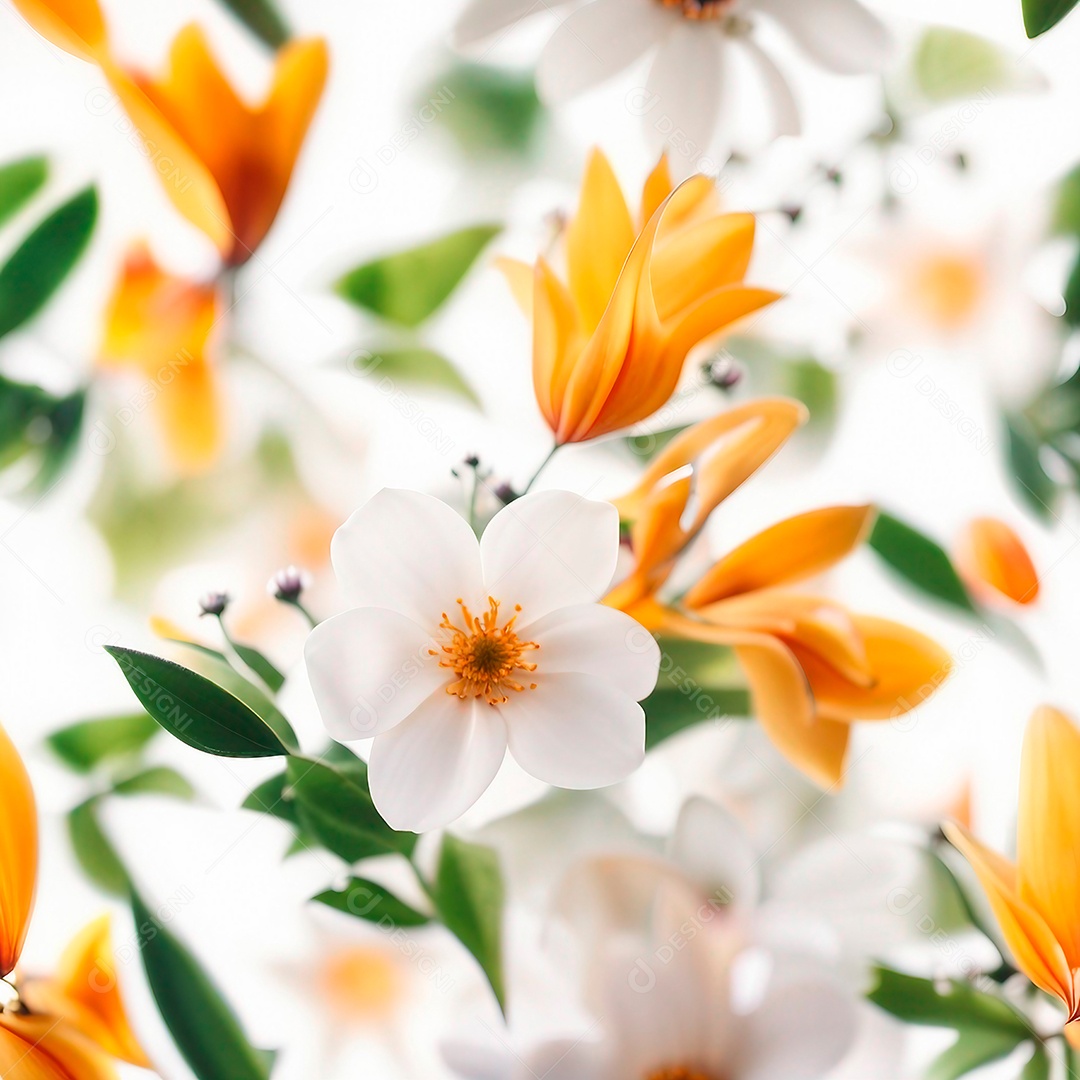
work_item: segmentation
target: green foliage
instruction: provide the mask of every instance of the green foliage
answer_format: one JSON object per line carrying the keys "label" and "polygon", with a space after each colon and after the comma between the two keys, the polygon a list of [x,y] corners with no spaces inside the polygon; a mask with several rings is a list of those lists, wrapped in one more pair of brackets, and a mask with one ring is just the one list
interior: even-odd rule
{"label": "green foliage", "polygon": [[46,182],[48,175],[48,160],[40,155],[19,160],[0,167],[0,227],[24,207]]}
{"label": "green foliage", "polygon": [[500,230],[500,226],[482,225],[459,230],[426,244],[365,263],[343,276],[336,285],[339,295],[350,302],[386,320],[407,328],[415,328],[434,314],[453,293],[482,251]]}
{"label": "green foliage", "polygon": [[313,900],[346,914],[387,927],[416,927],[431,923],[431,918],[402,901],[384,886],[364,878],[352,877],[346,887],[340,890],[327,890],[315,896]]}
{"label": "green foliage", "polygon": [[1017,60],[989,40],[968,32],[949,27],[933,26],[924,31],[916,46],[913,58],[913,71],[918,88],[928,100],[936,104],[1012,88],[1017,85]]}
{"label": "green foliage", "polygon": [[1037,37],[1053,27],[1072,11],[1078,0],[1022,0],[1022,8],[1025,28],[1028,38]]}
{"label": "green foliage", "polygon": [[98,202],[96,190],[90,187],[81,192],[53,212],[36,227],[0,268],[0,338],[24,324],[39,312],[60,286],[78,261],[87,246],[97,220]]}
{"label": "green foliage", "polygon": [[85,392],[80,390],[68,395],[56,396],[35,385],[16,382],[0,375],[0,468],[5,468],[19,462],[33,462],[28,486],[36,490],[44,490],[51,486],[68,462],[77,444],[85,409]]}
{"label": "green foliage", "polygon": [[368,377],[425,390],[441,391],[460,398],[476,406],[481,404],[478,394],[444,355],[422,346],[414,346],[378,348],[363,354],[363,364],[354,364],[352,369]]}
{"label": "green foliage", "polygon": [[133,891],[131,897],[140,953],[155,1002],[181,1053],[198,1080],[269,1080],[275,1057],[274,1052],[255,1049],[248,1040],[236,1016],[193,954],[152,914],[138,894]]}
{"label": "green foliage", "polygon": [[103,891],[113,896],[126,896],[129,889],[128,874],[112,843],[104,832],[99,820],[97,810],[100,800],[95,796],[76,807],[68,813],[67,820],[69,838],[78,863],[88,878]]}
{"label": "green foliage", "polygon": [[160,727],[145,711],[134,714],[80,722],[50,734],[46,741],[49,746],[69,767],[78,772],[88,773],[108,760],[138,753],[161,731]]}
{"label": "green foliage", "polygon": [[752,715],[749,691],[737,688],[690,691],[663,688],[657,690],[642,703],[646,716],[646,750],[651,749],[676,734],[704,723],[718,723],[729,717],[748,717]]}
{"label": "green foliage", "polygon": [[222,4],[256,36],[259,40],[272,49],[278,49],[287,44],[291,36],[287,25],[278,10],[273,0],[219,0]]}
{"label": "green foliage", "polygon": [[174,768],[163,766],[154,766],[134,773],[115,782],[112,788],[113,793],[124,796],[143,794],[160,794],[184,800],[192,800],[195,796],[195,789],[187,779]]}

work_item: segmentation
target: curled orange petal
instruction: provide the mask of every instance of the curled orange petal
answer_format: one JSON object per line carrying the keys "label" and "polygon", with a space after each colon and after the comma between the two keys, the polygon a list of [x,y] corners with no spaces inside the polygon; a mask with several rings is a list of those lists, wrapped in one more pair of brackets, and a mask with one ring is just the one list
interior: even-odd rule
{"label": "curled orange petal", "polygon": [[1032,560],[1021,539],[1009,525],[995,518],[981,517],[971,521],[962,534],[958,543],[956,560],[959,570],[968,582],[977,589],[986,587],[1018,604],[1031,604],[1037,599],[1040,587],[1039,577]]}
{"label": "curled orange petal", "polygon": [[107,46],[106,26],[98,0],[13,0],[15,7],[35,30],[52,43],[83,60],[93,61],[102,56]]}

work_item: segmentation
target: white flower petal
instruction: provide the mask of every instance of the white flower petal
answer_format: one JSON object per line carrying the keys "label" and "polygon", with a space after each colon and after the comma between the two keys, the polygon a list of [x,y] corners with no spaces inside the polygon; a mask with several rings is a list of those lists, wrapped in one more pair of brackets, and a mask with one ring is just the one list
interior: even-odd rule
{"label": "white flower petal", "polygon": [[683,803],[670,845],[670,856],[688,876],[711,894],[718,889],[730,890],[732,904],[744,909],[755,907],[760,894],[760,876],[756,867],[760,860],[746,832],[734,816],[720,806],[703,797],[694,797]]}
{"label": "white flower petal", "polygon": [[549,104],[561,103],[614,76],[659,42],[674,26],[672,15],[654,0],[592,0],[572,12],[559,27],[542,52],[537,69],[537,87],[540,97]]}
{"label": "white flower petal", "polygon": [[589,500],[569,492],[547,491],[523,496],[500,511],[487,526],[480,543],[485,591],[508,606],[521,604],[520,630],[557,608],[597,601],[611,583],[618,556],[618,513],[612,504]]}
{"label": "white flower petal", "polygon": [[791,88],[784,75],[768,55],[749,37],[741,38],[740,43],[760,73],[770,102],[773,121],[773,132],[775,136],[795,136],[801,133],[801,121],[798,107]]}
{"label": "white flower petal", "polygon": [[816,0],[812,4],[802,0],[754,0],[754,5],[780,22],[809,56],[826,69],[843,74],[867,73],[880,70],[888,60],[892,47],[892,38],[884,24],[857,0]]}
{"label": "white flower petal", "polygon": [[373,800],[382,817],[395,829],[422,832],[445,826],[469,809],[490,785],[504,758],[506,747],[505,725],[497,710],[483,702],[462,701],[440,689],[426,699],[404,722],[373,740],[369,763],[369,780]]}
{"label": "white flower petal", "polygon": [[398,611],[433,631],[458,597],[476,596],[483,587],[476,539],[468,523],[448,505],[428,494],[384,488],[353,514],[335,533],[331,546],[332,563],[351,608],[378,607]]}
{"label": "white flower petal", "polygon": [[505,720],[511,754],[526,772],[551,785],[574,789],[604,787],[624,779],[640,765],[644,755],[645,719],[641,707],[628,695],[600,680],[585,674],[568,673],[537,679],[538,689],[512,693],[508,702],[498,707]]}
{"label": "white flower petal", "polygon": [[383,608],[361,608],[342,613],[319,624],[308,637],[304,651],[310,682],[325,726],[334,739],[344,742],[377,736],[401,722],[437,689],[449,681],[448,674],[427,651],[434,646],[430,633],[406,616]]}
{"label": "white flower petal", "polygon": [[[667,145],[674,161],[684,166],[678,172],[706,171],[710,163],[703,161],[715,147],[718,125],[725,102],[724,54],[725,44],[722,34],[710,23],[682,20],[669,36],[655,58],[648,77],[649,107],[643,118],[647,136],[657,148]],[[729,140],[731,133],[721,133]]]}
{"label": "white flower petal", "polygon": [[541,674],[579,672],[604,680],[639,702],[653,692],[659,671],[660,649],[653,635],[634,619],[622,612],[599,604],[583,604],[556,610],[528,626],[528,638],[540,645],[540,650],[529,658],[537,662]]}
{"label": "white flower petal", "polygon": [[486,40],[501,31],[507,30],[515,23],[532,16],[565,6],[573,0],[474,0],[465,9],[455,25],[452,34],[452,43],[457,48],[466,48]]}

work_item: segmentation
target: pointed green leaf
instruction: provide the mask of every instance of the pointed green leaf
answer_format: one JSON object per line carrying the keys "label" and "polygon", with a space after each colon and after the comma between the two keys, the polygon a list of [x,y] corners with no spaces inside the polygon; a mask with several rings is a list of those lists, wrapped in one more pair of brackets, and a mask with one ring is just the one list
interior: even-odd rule
{"label": "pointed green leaf", "polygon": [[196,792],[190,781],[176,770],[165,766],[156,766],[135,773],[115,783],[112,789],[115,794],[127,796],[141,794],[161,794],[185,800],[194,799]]}
{"label": "pointed green leaf", "polygon": [[1022,6],[1025,28],[1028,38],[1034,38],[1052,28],[1074,8],[1078,0],[1022,0]]}
{"label": "pointed green leaf", "polygon": [[157,722],[178,739],[203,752],[226,757],[261,757],[286,755],[289,751],[266,721],[234,694],[199,674],[171,661],[117,646],[107,646],[106,650],[117,662],[139,700]]}
{"label": "pointed green leaf", "polygon": [[502,926],[505,900],[504,884],[497,854],[492,848],[466,842],[446,833],[443,839],[433,893],[439,919],[455,935],[477,960],[485,974],[500,1006],[505,1013],[505,996],[503,978]]}
{"label": "pointed green leaf", "polygon": [[81,722],[52,733],[47,738],[47,744],[69,767],[79,772],[89,772],[106,760],[136,753],[161,731],[160,726],[145,712],[129,715]]}
{"label": "pointed green leaf", "polygon": [[258,1050],[250,1044],[235,1014],[193,954],[151,912],[137,893],[132,892],[132,906],[140,952],[151,991],[160,1012],[181,1053],[198,1080],[269,1080],[275,1056],[274,1052]]}
{"label": "pointed green leaf", "polygon": [[233,647],[240,658],[265,684],[273,693],[277,693],[285,683],[285,677],[275,665],[258,650],[250,646],[234,642]]}
{"label": "pointed green leaf", "polygon": [[252,790],[242,805],[242,808],[270,815],[298,826],[300,822],[292,790],[287,786],[287,773],[283,772],[269,778]]}
{"label": "pointed green leaf", "polygon": [[384,257],[362,265],[342,277],[337,284],[337,292],[346,300],[387,320],[409,328],[416,327],[436,312],[455,290],[483,249],[501,229],[497,226],[487,225],[466,228],[424,245]]}
{"label": "pointed green leaf", "polygon": [[933,598],[960,609],[969,614],[976,613],[977,609],[944,549],[935,542],[909,525],[883,511],[878,516],[868,541],[869,545],[894,570],[910,584]]}
{"label": "pointed green leaf", "polygon": [[432,350],[418,346],[414,347],[377,349],[369,353],[365,352],[363,363],[353,367],[365,376],[375,378],[382,388],[392,390],[399,384],[424,390],[444,391],[459,397],[476,406],[482,404],[476,392],[446,357]]}
{"label": "pointed green leaf", "polygon": [[1023,1040],[1014,1032],[978,1031],[960,1031],[956,1041],[932,1062],[925,1075],[925,1080],[957,1080],[980,1067],[1008,1056]]}
{"label": "pointed green leaf", "polygon": [[288,788],[292,791],[302,827],[329,850],[350,863],[375,855],[391,853],[411,854],[418,838],[415,833],[394,831],[378,814],[367,786],[366,773],[349,773],[323,761],[294,757],[287,764]]}
{"label": "pointed green leaf", "polygon": [[385,887],[375,882],[353,876],[343,890],[327,890],[315,896],[313,900],[352,916],[390,928],[397,927],[414,927],[431,923],[431,918],[402,901]]}
{"label": "pointed green leaf", "polygon": [[22,208],[44,184],[48,175],[48,163],[45,157],[35,156],[10,163],[0,168],[0,225],[4,224]]}
{"label": "pointed green leaf", "polygon": [[113,845],[105,833],[98,819],[97,810],[98,798],[94,797],[71,810],[67,817],[68,832],[77,861],[87,877],[103,891],[111,895],[126,896],[129,889],[129,881],[127,872]]}
{"label": "pointed green leaf", "polygon": [[263,43],[273,49],[279,49],[290,41],[290,32],[284,20],[272,0],[221,0],[222,4],[229,10]]}
{"label": "pointed green leaf", "polygon": [[96,190],[91,187],[79,193],[48,216],[23,242],[0,269],[0,338],[28,321],[42,309],[76,264],[88,244],[97,219],[98,203]]}

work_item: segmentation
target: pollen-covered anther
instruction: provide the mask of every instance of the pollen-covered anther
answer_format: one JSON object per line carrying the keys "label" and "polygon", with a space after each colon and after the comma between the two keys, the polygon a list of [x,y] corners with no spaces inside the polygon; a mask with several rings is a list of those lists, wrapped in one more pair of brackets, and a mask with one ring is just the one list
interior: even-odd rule
{"label": "pollen-covered anther", "polygon": [[443,612],[440,628],[448,632],[450,640],[439,649],[428,650],[432,656],[440,656],[439,665],[451,670],[457,678],[447,686],[447,692],[461,699],[482,698],[493,707],[508,701],[508,693],[536,689],[537,684],[531,681],[527,686],[515,676],[516,672],[535,672],[537,665],[524,659],[526,653],[540,649],[538,643],[519,639],[513,627],[522,608],[516,604],[514,615],[500,626],[499,619],[499,601],[489,595],[487,610],[478,616],[472,613],[460,597],[456,602],[460,606],[462,626],[454,624],[447,613]]}

